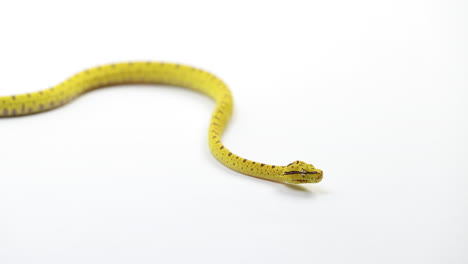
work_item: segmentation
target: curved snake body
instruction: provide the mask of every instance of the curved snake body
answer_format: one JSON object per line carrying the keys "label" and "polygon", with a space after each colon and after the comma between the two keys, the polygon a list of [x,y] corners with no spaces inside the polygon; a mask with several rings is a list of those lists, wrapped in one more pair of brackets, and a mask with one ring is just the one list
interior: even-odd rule
{"label": "curved snake body", "polygon": [[302,183],[315,183],[321,181],[323,175],[322,171],[307,163],[300,161],[296,161],[285,166],[270,165],[249,160],[238,156],[227,149],[221,142],[221,136],[231,116],[233,105],[231,92],[224,82],[212,74],[196,68],[179,64],[158,62],[129,62],[104,65],[85,70],[73,76],[61,83],[48,89],[31,93],[0,97],[0,117],[10,117],[26,115],[42,112],[56,108],[69,102],[84,93],[97,88],[126,84],[158,84],[185,87],[205,94],[215,100],[216,106],[211,118],[208,135],[209,148],[216,159],[229,168],[244,174],[273,181],[297,184]]}

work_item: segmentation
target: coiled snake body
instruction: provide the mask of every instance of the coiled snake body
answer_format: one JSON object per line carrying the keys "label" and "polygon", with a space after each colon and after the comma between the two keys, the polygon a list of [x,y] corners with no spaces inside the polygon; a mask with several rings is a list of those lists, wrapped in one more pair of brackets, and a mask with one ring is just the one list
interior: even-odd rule
{"label": "coiled snake body", "polygon": [[216,101],[216,107],[213,113],[209,127],[208,138],[210,150],[217,160],[229,168],[244,174],[268,180],[295,184],[304,183],[315,183],[321,181],[323,175],[322,171],[307,163],[300,161],[296,161],[284,166],[275,166],[249,160],[238,156],[227,149],[221,142],[221,136],[231,116],[233,104],[231,93],[226,84],[211,73],[192,67],[178,64],[157,62],[127,62],[100,66],[86,70],[74,75],[60,84],[46,90],[25,94],[0,97],[0,117],[12,117],[38,113],[53,109],[65,104],[84,93],[97,88],[116,85],[129,84],[157,84],[177,86],[189,88],[207,95]]}

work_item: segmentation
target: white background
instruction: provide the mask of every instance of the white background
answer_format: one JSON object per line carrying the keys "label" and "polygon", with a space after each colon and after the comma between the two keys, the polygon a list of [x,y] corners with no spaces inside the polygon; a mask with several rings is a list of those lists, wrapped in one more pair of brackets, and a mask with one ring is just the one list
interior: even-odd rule
{"label": "white background", "polygon": [[261,180],[238,174],[222,166],[209,153],[206,133],[214,103],[207,97],[187,90],[157,86],[129,86],[99,90],[85,95],[59,110],[22,118],[0,119],[0,264],[39,263],[339,263],[468,263],[468,186],[467,141],[468,5],[466,0],[320,1],[75,1],[5,1],[0,4],[0,48],[1,96],[45,89],[86,68],[106,63],[133,60],[162,60],[193,65],[215,73],[231,87],[235,101],[235,113],[224,138],[225,144],[236,154],[267,163],[285,165],[297,159],[309,162],[326,172],[320,184],[295,187]]}

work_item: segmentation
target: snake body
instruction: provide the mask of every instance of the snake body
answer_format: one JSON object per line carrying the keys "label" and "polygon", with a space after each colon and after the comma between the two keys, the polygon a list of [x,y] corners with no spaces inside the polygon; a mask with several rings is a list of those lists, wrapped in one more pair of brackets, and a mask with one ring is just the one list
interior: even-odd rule
{"label": "snake body", "polygon": [[312,165],[301,161],[296,161],[284,166],[270,165],[245,159],[229,151],[221,142],[221,136],[232,114],[233,104],[231,92],[225,83],[214,75],[198,68],[173,63],[153,62],[126,62],[99,66],[85,70],[74,75],[58,85],[41,91],[24,94],[0,97],[0,117],[12,117],[39,113],[59,107],[71,101],[82,94],[95,89],[114,85],[133,84],[157,84],[184,87],[203,93],[215,100],[216,106],[211,118],[208,135],[208,139],[210,151],[219,162],[236,171],[244,174],[272,181],[296,184],[303,183],[315,183],[321,181],[323,174],[321,170],[317,169]]}

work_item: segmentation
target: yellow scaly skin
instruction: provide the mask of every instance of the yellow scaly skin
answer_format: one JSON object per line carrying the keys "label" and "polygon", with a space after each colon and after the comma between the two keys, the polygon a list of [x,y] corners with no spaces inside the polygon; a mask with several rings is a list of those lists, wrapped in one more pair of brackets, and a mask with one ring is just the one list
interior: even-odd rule
{"label": "yellow scaly skin", "polygon": [[189,88],[207,95],[216,101],[216,108],[212,115],[208,136],[210,150],[217,160],[229,168],[244,174],[268,180],[295,184],[304,183],[315,183],[320,182],[323,176],[322,171],[309,164],[300,161],[296,161],[286,166],[275,166],[249,160],[238,156],[229,151],[221,142],[221,136],[231,116],[233,104],[231,92],[223,81],[208,72],[188,66],[178,64],[157,62],[127,62],[100,66],[83,71],[71,77],[60,84],[46,90],[25,94],[0,97],[0,117],[9,117],[27,115],[42,112],[56,108],[69,102],[80,95],[96,88],[126,84],[157,84],[177,86]]}

